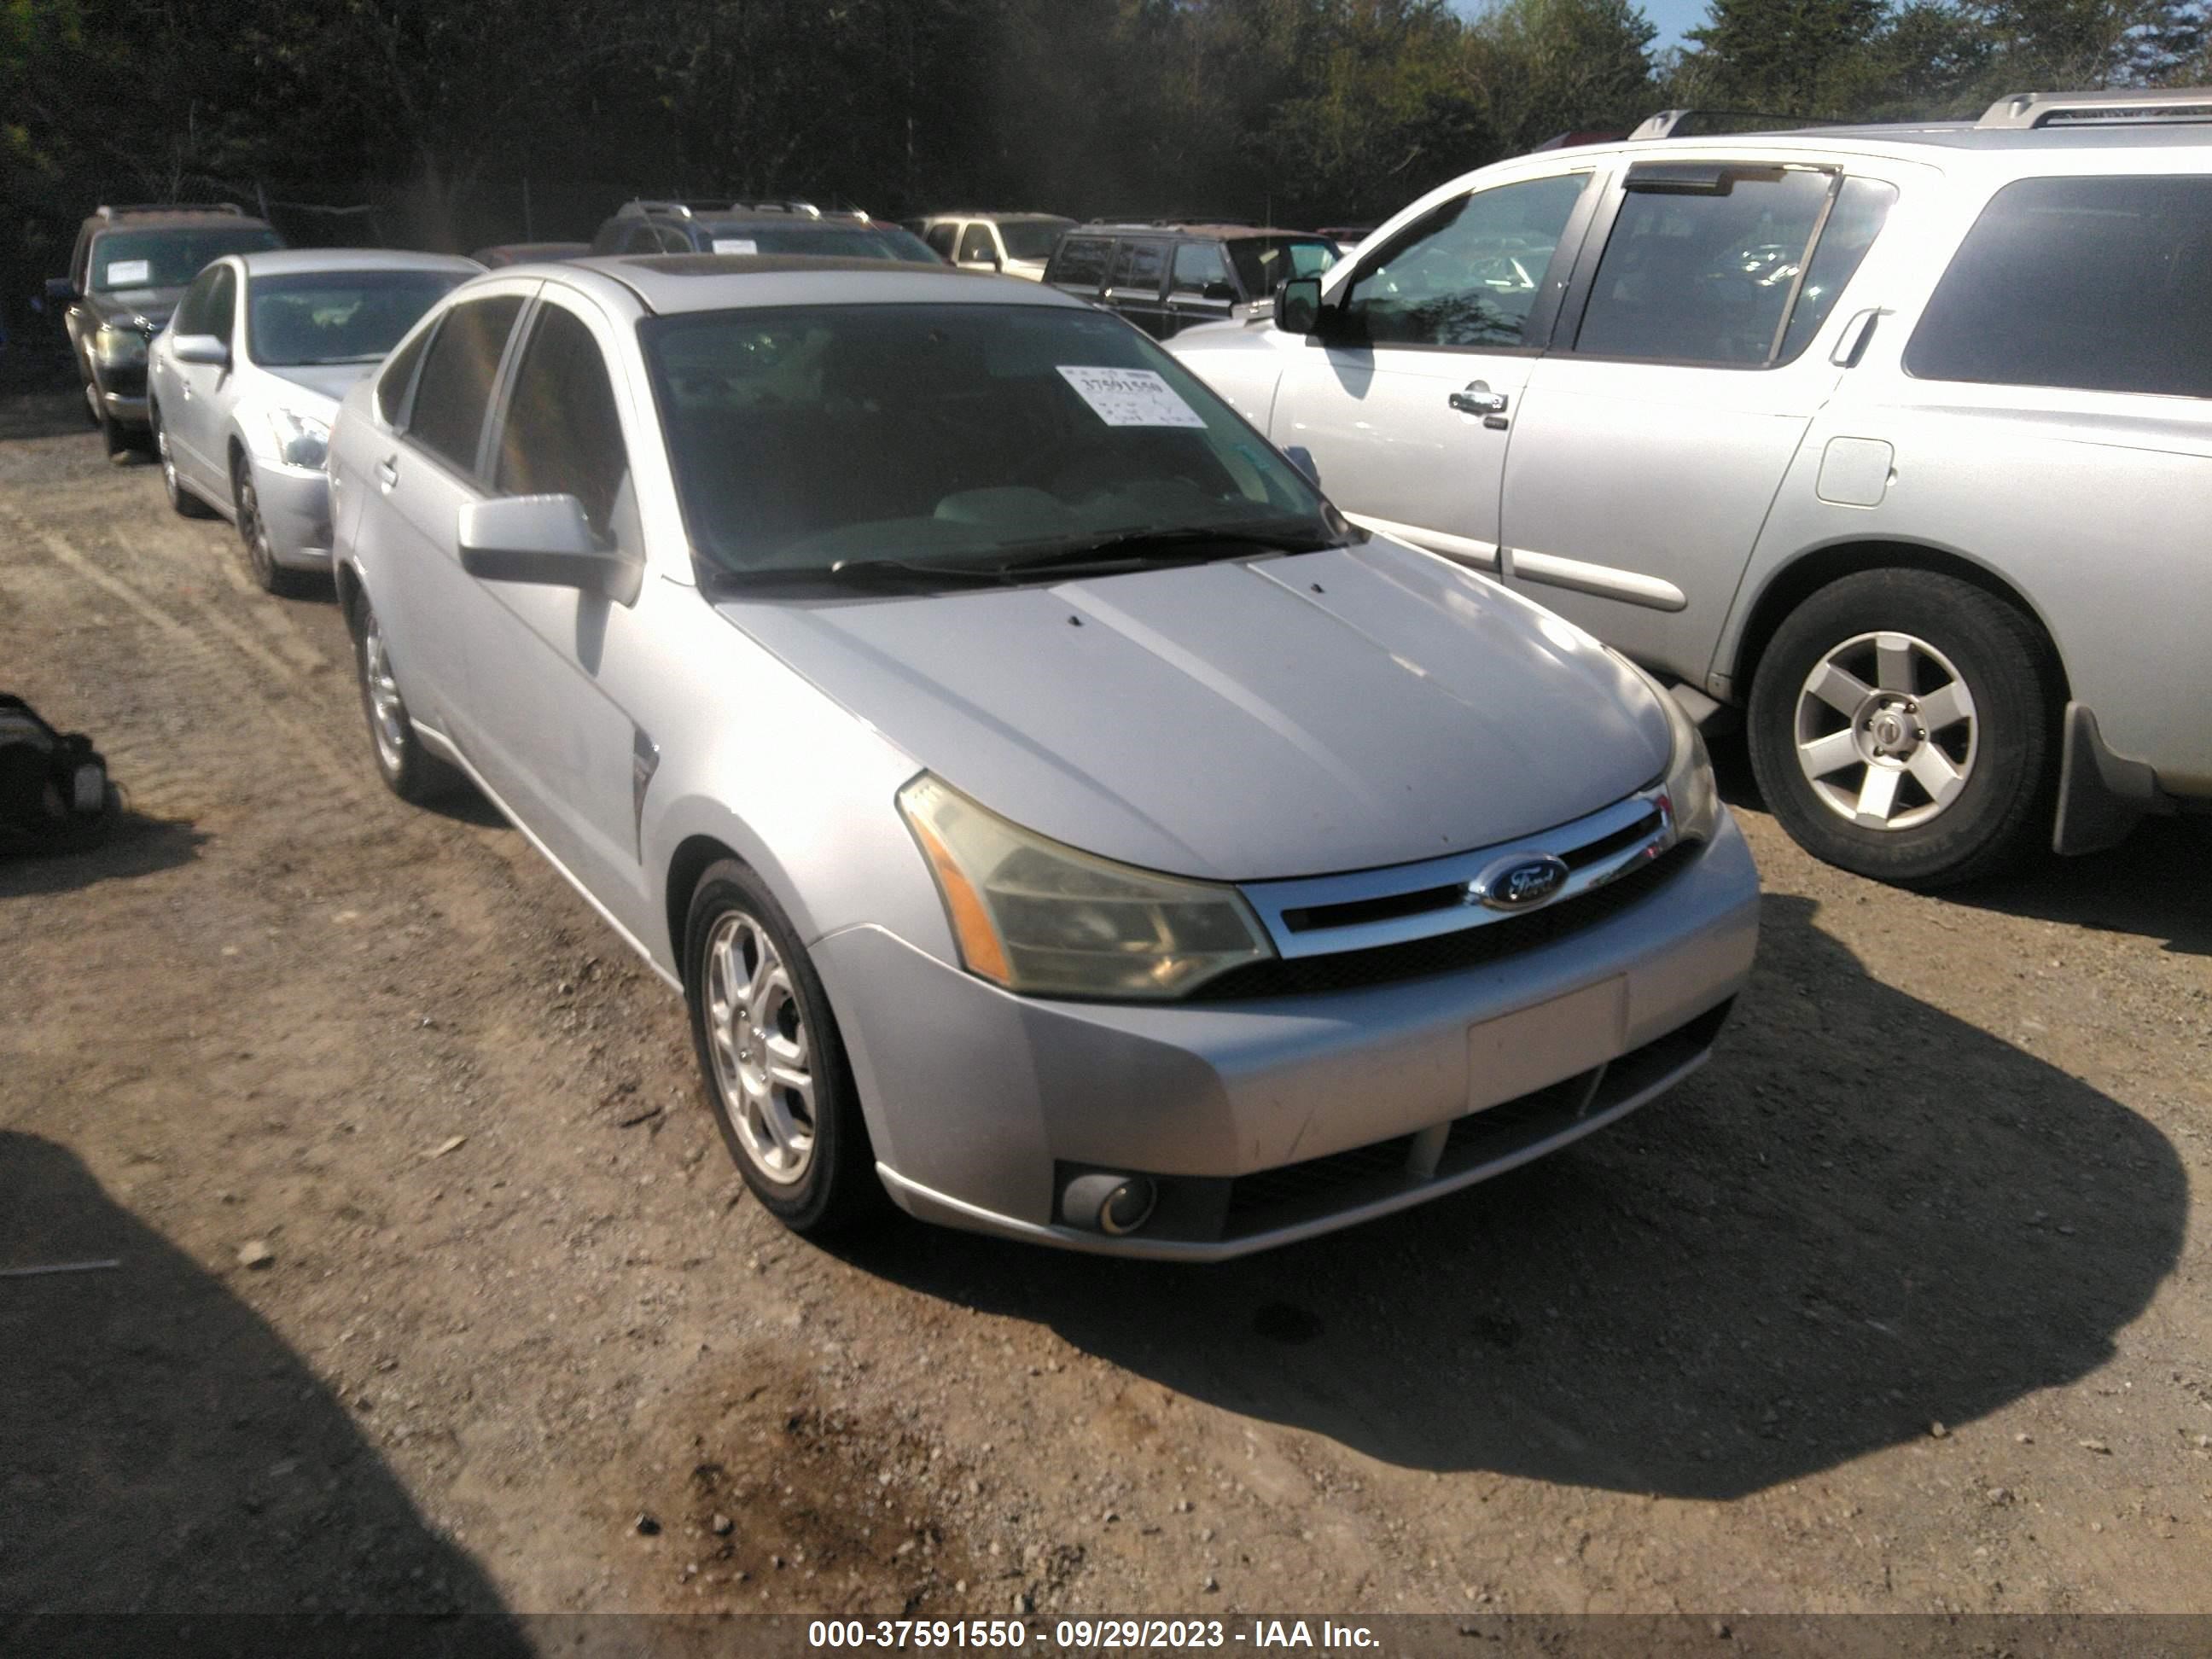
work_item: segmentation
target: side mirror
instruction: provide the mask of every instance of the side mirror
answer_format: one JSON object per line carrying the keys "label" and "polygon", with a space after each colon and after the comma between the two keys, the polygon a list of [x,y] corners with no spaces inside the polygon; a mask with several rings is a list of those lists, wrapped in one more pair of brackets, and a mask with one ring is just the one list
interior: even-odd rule
{"label": "side mirror", "polygon": [[1233,303],[1238,300],[1239,295],[1234,285],[1224,280],[1216,280],[1205,283],[1200,291],[1200,299],[1211,301],[1224,301]]}
{"label": "side mirror", "polygon": [[457,532],[461,566],[471,575],[484,580],[570,587],[627,605],[635,600],[641,586],[641,566],[598,543],[579,498],[570,494],[502,497],[466,503],[459,510]]}
{"label": "side mirror", "polygon": [[228,367],[231,354],[225,343],[216,336],[204,334],[177,335],[173,343],[172,351],[179,362],[218,367]]}
{"label": "side mirror", "polygon": [[1293,466],[1318,489],[1322,481],[1317,464],[1310,448],[1304,446],[1290,446],[1284,453]]}
{"label": "side mirror", "polygon": [[65,303],[75,301],[79,296],[72,279],[68,276],[47,278],[44,284],[44,295],[47,300]]}
{"label": "side mirror", "polygon": [[1316,275],[1287,278],[1276,290],[1273,298],[1273,317],[1276,328],[1308,337],[1320,332],[1322,308],[1321,280]]}

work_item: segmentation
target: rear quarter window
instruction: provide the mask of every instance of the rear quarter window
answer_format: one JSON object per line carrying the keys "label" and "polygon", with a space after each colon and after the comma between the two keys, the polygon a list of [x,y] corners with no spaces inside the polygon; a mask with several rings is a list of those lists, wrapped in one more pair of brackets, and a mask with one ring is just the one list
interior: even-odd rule
{"label": "rear quarter window", "polygon": [[1070,237],[1065,239],[1054,256],[1048,277],[1052,283],[1096,289],[1102,284],[1113,245],[1111,238]]}
{"label": "rear quarter window", "polygon": [[2091,177],[2025,179],[2003,187],[1989,202],[1947,269],[1906,348],[1904,368],[1916,378],[2203,398],[2212,397],[2212,179],[2199,177]]}

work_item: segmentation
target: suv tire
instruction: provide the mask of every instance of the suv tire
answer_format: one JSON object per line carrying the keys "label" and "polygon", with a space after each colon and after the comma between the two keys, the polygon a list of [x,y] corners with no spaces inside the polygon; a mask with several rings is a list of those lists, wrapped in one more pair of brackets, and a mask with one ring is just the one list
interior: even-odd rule
{"label": "suv tire", "polygon": [[1813,594],[1784,620],[1761,658],[1749,700],[1748,737],[1753,765],[1766,804],[1798,844],[1828,863],[1877,880],[1923,890],[1968,882],[2016,862],[2048,829],[2055,806],[2060,676],[2053,651],[2036,624],[2013,605],[1954,576],[1887,568],[1850,575]]}
{"label": "suv tire", "polygon": [[840,1034],[819,979],[785,911],[752,870],[736,860],[722,860],[706,869],[693,890],[684,936],[683,979],[702,1084],[718,1128],[748,1188],[768,1212],[801,1236],[823,1237],[882,1211],[887,1204]]}

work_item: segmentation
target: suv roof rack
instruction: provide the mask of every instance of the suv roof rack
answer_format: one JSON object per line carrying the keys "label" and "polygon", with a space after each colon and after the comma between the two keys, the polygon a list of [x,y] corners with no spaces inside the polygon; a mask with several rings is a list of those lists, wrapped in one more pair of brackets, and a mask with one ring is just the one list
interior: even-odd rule
{"label": "suv roof rack", "polygon": [[2067,93],[2028,92],[2009,95],[1995,102],[1974,125],[1977,129],[2035,130],[2047,126],[2106,125],[2150,123],[2201,123],[2212,120],[2212,87],[2153,89],[2101,90]]}
{"label": "suv roof rack", "polygon": [[1725,130],[1731,133],[1787,131],[1829,124],[1820,118],[1746,110],[1683,108],[1662,111],[1645,118],[1627,134],[1631,141],[1698,136],[1714,131],[1713,122],[1749,122],[1758,124],[1753,126],[1729,126]]}
{"label": "suv roof rack", "polygon": [[176,203],[101,204],[96,208],[94,217],[108,220],[129,215],[158,213],[192,213],[197,212],[244,216],[244,210],[235,203]]}
{"label": "suv roof rack", "polygon": [[690,202],[650,198],[635,198],[618,208],[617,218],[651,217],[656,215],[686,219],[731,212],[791,215],[817,219],[827,216],[848,217],[865,222],[871,216],[859,210],[826,211],[811,202],[798,199],[763,201],[717,199]]}

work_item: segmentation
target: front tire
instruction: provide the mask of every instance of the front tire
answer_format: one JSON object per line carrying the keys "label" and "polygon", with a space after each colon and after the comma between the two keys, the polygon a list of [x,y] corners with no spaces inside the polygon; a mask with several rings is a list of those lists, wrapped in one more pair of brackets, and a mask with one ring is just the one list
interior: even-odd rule
{"label": "front tire", "polygon": [[781,905],[750,867],[726,859],[708,867],[694,890],[684,934],[684,976],[694,1042],[708,1100],[725,1142],[749,1188],[764,1208],[797,1233],[818,1237],[849,1225],[882,1206],[884,1200],[846,1053],[820,980]]}
{"label": "front tire", "polygon": [[2036,625],[2014,606],[1960,579],[1922,570],[1879,569],[1849,576],[1814,594],[1784,622],[1761,659],[1750,696],[1748,746],[1765,800],[1794,839],[1819,859],[1875,879],[1924,890],[1972,881],[2019,861],[2049,828],[2056,797],[2057,709],[2063,700],[2056,656]]}
{"label": "front tire", "polygon": [[265,592],[278,597],[296,597],[307,587],[302,574],[293,571],[277,563],[268,529],[262,515],[251,459],[241,453],[233,456],[232,484],[235,524],[253,580]]}
{"label": "front tire", "polygon": [[350,620],[362,704],[372,742],[372,753],[380,775],[394,794],[412,805],[425,805],[449,793],[459,781],[453,768],[424,750],[401,697],[379,623],[365,593],[355,598]]}
{"label": "front tire", "polygon": [[164,492],[171,508],[180,516],[193,519],[204,519],[213,515],[213,509],[181,483],[169,440],[157,405],[149,410],[155,457],[161,471]]}

